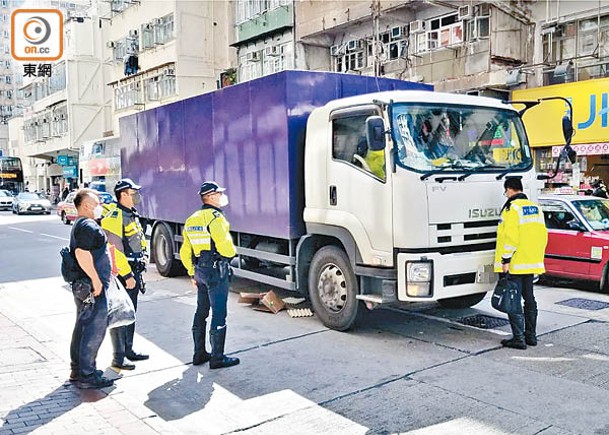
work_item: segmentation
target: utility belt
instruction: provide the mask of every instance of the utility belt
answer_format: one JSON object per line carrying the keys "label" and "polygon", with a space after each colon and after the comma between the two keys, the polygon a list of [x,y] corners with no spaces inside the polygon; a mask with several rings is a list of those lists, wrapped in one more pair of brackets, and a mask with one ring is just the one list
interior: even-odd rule
{"label": "utility belt", "polygon": [[134,254],[126,258],[132,271],[135,277],[138,282],[140,289],[140,291],[143,295],[146,291],[146,284],[144,278],[142,274],[146,271],[146,264],[143,253],[139,254]]}
{"label": "utility belt", "polygon": [[196,257],[196,268],[201,270],[206,275],[214,275],[221,279],[233,277],[232,269],[228,260],[214,251],[201,251],[198,257]]}

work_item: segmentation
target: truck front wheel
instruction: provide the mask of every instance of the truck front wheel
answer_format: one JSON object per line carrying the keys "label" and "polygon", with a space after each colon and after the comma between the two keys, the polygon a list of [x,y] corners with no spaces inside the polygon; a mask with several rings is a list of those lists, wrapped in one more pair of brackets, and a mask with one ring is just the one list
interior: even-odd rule
{"label": "truck front wheel", "polygon": [[154,230],[152,238],[152,255],[158,271],[163,276],[168,277],[177,276],[185,272],[180,262],[174,259],[174,252],[173,233],[169,227],[161,223]]}
{"label": "truck front wheel", "polygon": [[349,260],[345,252],[336,246],[326,246],[317,251],[313,257],[309,272],[309,294],[315,313],[324,325],[334,330],[345,331],[352,327],[356,319],[359,304],[356,298],[358,290],[357,279],[351,268]]}
{"label": "truck front wheel", "polygon": [[486,293],[478,293],[476,294],[469,295],[438,300],[438,303],[444,308],[457,309],[461,309],[470,307],[475,305],[484,299]]}

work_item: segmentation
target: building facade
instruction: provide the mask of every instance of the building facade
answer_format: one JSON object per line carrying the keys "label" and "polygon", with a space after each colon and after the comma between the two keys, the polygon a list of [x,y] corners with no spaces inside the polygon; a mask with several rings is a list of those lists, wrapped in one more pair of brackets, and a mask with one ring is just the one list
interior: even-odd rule
{"label": "building facade", "polygon": [[231,2],[219,1],[180,1],[144,0],[138,1],[114,0],[110,2],[98,2],[97,6],[108,30],[104,56],[111,69],[107,84],[112,91],[113,131],[118,136],[118,119],[128,114],[215,90],[221,73],[234,65],[234,50],[229,45],[229,37],[234,19],[234,7]]}

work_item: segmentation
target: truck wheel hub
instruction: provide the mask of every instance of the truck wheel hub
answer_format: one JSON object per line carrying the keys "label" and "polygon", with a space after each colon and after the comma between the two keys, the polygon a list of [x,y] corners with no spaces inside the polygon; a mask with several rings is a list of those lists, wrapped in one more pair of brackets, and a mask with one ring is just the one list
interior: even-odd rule
{"label": "truck wheel hub", "polygon": [[328,309],[334,312],[340,312],[344,307],[347,297],[347,287],[344,275],[340,269],[335,264],[329,264],[323,268],[320,274],[318,286],[318,290],[321,301]]}

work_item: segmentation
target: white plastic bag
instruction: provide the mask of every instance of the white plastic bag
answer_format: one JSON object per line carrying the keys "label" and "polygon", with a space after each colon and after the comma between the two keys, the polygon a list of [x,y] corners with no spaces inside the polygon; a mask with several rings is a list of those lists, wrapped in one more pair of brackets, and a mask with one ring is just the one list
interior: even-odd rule
{"label": "white plastic bag", "polygon": [[128,325],[135,322],[135,310],[132,302],[124,287],[116,277],[113,277],[107,290],[106,293],[108,309],[108,328],[115,328]]}

